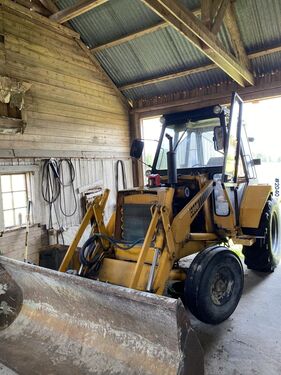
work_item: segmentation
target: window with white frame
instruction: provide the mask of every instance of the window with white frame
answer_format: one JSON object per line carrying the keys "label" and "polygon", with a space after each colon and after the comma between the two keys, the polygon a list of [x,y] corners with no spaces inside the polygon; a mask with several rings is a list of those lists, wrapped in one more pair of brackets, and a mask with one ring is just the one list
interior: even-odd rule
{"label": "window with white frame", "polygon": [[[158,142],[162,127],[161,119],[160,115],[155,117],[143,118],[141,122],[141,129],[142,137],[144,140],[144,147],[143,160],[147,165],[152,165],[155,153],[157,148]],[[149,166],[143,165],[144,182],[147,183],[147,179],[145,176],[145,171],[149,169]]]}
{"label": "window with white frame", "polygon": [[31,173],[14,173],[12,174],[2,174],[0,177],[1,208],[0,213],[0,222],[2,229],[10,229],[14,228],[19,227],[26,224],[27,218],[27,211],[28,203],[31,199],[30,195],[31,191],[31,183],[30,179],[31,177]]}

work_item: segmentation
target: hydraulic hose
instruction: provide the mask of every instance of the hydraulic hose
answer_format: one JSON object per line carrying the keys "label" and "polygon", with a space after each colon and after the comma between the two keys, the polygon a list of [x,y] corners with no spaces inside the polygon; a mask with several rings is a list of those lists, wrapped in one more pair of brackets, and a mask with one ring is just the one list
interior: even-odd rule
{"label": "hydraulic hose", "polygon": [[[94,244],[96,240],[102,238],[108,241],[113,245],[118,248],[124,250],[129,250],[134,247],[137,243],[143,242],[144,238],[141,238],[136,240],[132,242],[132,241],[117,240],[112,237],[99,233],[95,233],[85,242],[79,252],[79,259],[81,264],[88,267],[92,267],[98,259],[96,259],[96,256],[98,255],[98,258],[100,258],[100,254],[95,256],[91,259],[87,259],[91,254],[92,256],[91,251],[90,246]],[[106,252],[105,248],[103,252]]]}

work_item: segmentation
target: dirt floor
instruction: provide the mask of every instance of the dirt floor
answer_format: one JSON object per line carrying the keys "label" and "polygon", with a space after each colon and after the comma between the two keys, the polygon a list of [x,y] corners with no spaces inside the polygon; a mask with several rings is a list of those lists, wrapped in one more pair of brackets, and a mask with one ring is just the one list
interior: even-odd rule
{"label": "dirt floor", "polygon": [[273,274],[266,274],[245,270],[245,285],[243,295],[237,308],[232,316],[225,322],[217,326],[211,326],[200,322],[194,318],[191,318],[193,327],[194,327],[199,337],[205,353],[205,375],[281,375],[281,266],[280,264]]}

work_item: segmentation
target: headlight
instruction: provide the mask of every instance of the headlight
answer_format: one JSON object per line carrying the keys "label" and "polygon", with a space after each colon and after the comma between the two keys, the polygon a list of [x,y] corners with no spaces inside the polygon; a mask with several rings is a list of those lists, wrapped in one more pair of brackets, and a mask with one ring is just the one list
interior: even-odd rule
{"label": "headlight", "polygon": [[148,177],[151,175],[151,170],[146,170],[145,172],[145,176]]}
{"label": "headlight", "polygon": [[219,105],[217,105],[213,107],[213,113],[217,115],[221,113],[222,111],[222,107]]}

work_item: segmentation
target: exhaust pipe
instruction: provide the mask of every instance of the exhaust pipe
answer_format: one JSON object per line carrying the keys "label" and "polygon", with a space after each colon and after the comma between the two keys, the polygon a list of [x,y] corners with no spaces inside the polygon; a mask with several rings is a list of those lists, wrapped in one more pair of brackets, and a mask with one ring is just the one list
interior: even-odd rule
{"label": "exhaust pipe", "polygon": [[177,175],[176,156],[176,151],[173,150],[173,137],[172,137],[168,134],[166,134],[167,139],[168,137],[169,143],[169,150],[167,153],[167,159],[168,179],[168,183],[173,187],[177,182]]}

